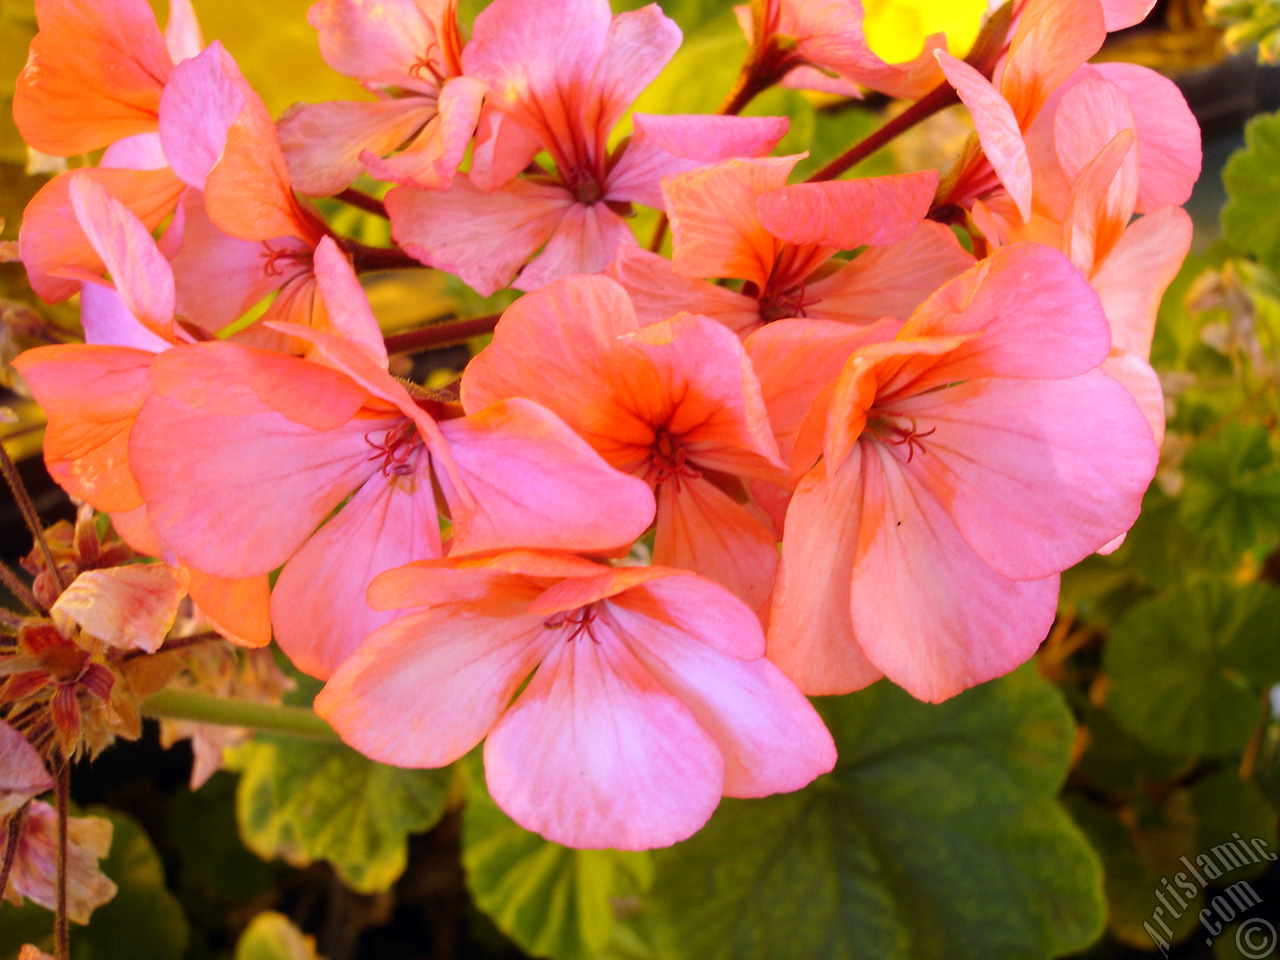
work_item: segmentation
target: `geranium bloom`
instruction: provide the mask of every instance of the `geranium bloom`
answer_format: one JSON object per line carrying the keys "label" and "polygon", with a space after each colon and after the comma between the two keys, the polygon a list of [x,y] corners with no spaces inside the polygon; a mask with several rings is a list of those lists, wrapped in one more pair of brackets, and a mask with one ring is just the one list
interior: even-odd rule
{"label": "geranium bloom", "polygon": [[[788,128],[784,118],[635,115],[632,138],[610,152],[607,139],[614,124],[671,57],[680,43],[680,30],[653,5],[612,17],[607,0],[496,0],[478,15],[472,40],[462,53],[465,74],[485,82],[487,103],[469,176],[456,178],[446,193],[398,187],[385,198],[397,243],[424,263],[455,273],[484,295],[511,283],[523,290],[535,289],[571,273],[598,273],[612,260],[619,246],[636,242],[623,217],[633,202],[660,208],[659,182],[663,176],[731,156],[759,156],[771,150]],[[550,154],[556,169],[513,181],[543,149]]]}
{"label": "geranium bloom", "polygon": [[811,704],[763,656],[764,638],[753,613],[724,588],[687,572],[658,567],[609,567],[561,553],[517,552],[492,557],[419,563],[386,572],[370,588],[370,601],[381,609],[418,608],[381,628],[339,669],[315,701],[316,708],[352,746],[376,760],[411,767],[439,767],[460,758],[483,739],[486,774],[492,797],[517,823],[551,840],[576,847],[634,849],[668,845],[692,834],[707,821],[722,796],[755,797],[798,789],[834,766],[835,746]]}
{"label": "geranium bloom", "polygon": [[313,344],[308,360],[229,343],[205,343],[168,351],[151,366],[152,391],[130,436],[129,456],[150,514],[161,536],[179,557],[222,577],[253,577],[284,566],[270,600],[276,638],[299,668],[326,677],[369,631],[391,617],[366,605],[365,588],[376,573],[395,565],[442,554],[435,488],[449,504],[455,551],[482,550],[517,544],[608,550],[629,544],[652,521],[653,499],[643,483],[614,471],[549,411],[527,400],[511,400],[437,423],[445,405],[410,391],[386,371],[387,357],[379,329],[349,264],[330,244],[317,250],[316,271],[338,335],[280,323],[278,331]]}
{"label": "geranium bloom", "polygon": [[[629,290],[641,320],[654,323],[683,310],[714,317],[744,336],[765,323],[788,317],[812,317],[866,325],[887,317],[904,317],[938,287],[974,262],[944,225],[922,222],[937,187],[937,175],[932,171],[895,176],[786,186],[787,178],[800,156],[732,160],[667,178],[662,185],[673,234],[673,260],[625,247],[607,272]],[[741,292],[704,281],[713,277],[745,280]],[[868,245],[853,261],[832,258],[835,253]]]}
{"label": "geranium bloom", "polygon": [[945,49],[945,37],[938,35],[927,38],[920,54],[908,62],[888,64],[870,49],[863,30],[863,4],[857,0],[768,0],[733,8],[755,52],[755,69],[764,85],[780,80],[785,86],[822,91],[847,96],[860,96],[860,86],[898,97],[916,99],[943,80],[933,56],[934,50]]}
{"label": "geranium bloom", "polygon": [[[144,224],[91,179],[77,179],[69,185],[69,204],[78,229],[115,281],[114,285],[94,276],[82,276],[73,264],[67,272],[81,278],[82,321],[87,343],[34,348],[13,360],[48,416],[43,455],[51,476],[70,493],[111,515],[114,525],[137,551],[164,558],[168,551],[152,529],[129,464],[128,441],[135,419],[150,391],[148,369],[157,355],[176,344],[193,341],[193,333],[176,322],[173,274]],[[265,578],[229,581],[187,569],[180,576],[206,614],[240,642],[262,645],[271,639],[265,615],[267,586]]]}
{"label": "geranium bloom", "polygon": [[[1024,244],[1004,248],[937,292],[911,316],[895,340],[856,348],[832,383],[820,379],[809,387],[814,401],[806,426],[819,441],[807,448],[819,462],[803,477],[789,506],[770,628],[769,656],[808,694],[847,693],[885,675],[920,699],[938,701],[1014,668],[1032,655],[1054,618],[1059,573],[1125,531],[1137,516],[1143,492],[1154,473],[1158,453],[1141,412],[1123,387],[1098,369],[1111,345],[1106,319],[1088,283],[1062,255],[1046,247]],[[812,336],[805,320],[787,320],[760,330],[747,345],[752,356],[790,350],[824,354],[831,346]]]}
{"label": "geranium bloom", "polygon": [[376,101],[340,101],[294,107],[280,123],[280,138],[296,189],[305,195],[324,196],[342,191],[364,170],[381,180],[427,188],[448,188],[469,144],[478,118],[485,88],[479,80],[462,76],[461,54],[463,43],[457,23],[457,0],[320,0],[308,12],[308,20],[319,32],[320,50],[325,60],[335,71],[358,80],[380,95]]}
{"label": "geranium bloom", "polygon": [[789,481],[770,430],[758,384],[739,340],[725,327],[709,319],[687,314],[642,328],[622,287],[605,277],[569,277],[525,296],[508,309],[496,328],[493,342],[469,364],[461,385],[464,408],[472,411],[508,397],[525,397],[547,406],[580,434],[612,465],[654,485],[658,503],[654,562],[692,570],[728,586],[757,610],[771,591],[777,557],[776,536],[766,517],[750,502],[743,481],[757,480],[783,487]]}
{"label": "geranium bloom", "polygon": [[99,167],[63,173],[44,186],[24,211],[19,250],[34,290],[46,301],[58,302],[79,291],[75,280],[52,273],[72,266],[89,273],[99,273],[103,266],[72,216],[68,188],[75,179],[88,178],[103,186],[152,230],[170,215],[184,187],[165,159],[158,136],[160,98],[173,67],[203,49],[203,38],[189,0],[172,0],[166,32],[162,37],[153,10],[144,0],[36,0],[36,15],[40,27],[14,93],[14,118],[25,141],[43,152],[69,157],[107,146]]}

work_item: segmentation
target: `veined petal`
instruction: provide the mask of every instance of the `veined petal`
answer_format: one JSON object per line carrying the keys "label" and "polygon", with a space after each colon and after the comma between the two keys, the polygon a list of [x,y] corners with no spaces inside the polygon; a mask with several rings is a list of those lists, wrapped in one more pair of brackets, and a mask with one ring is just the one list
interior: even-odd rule
{"label": "veined petal", "polygon": [[780,241],[767,232],[759,220],[756,202],[757,195],[782,186],[799,156],[753,160],[731,160],[671,177],[662,186],[673,235],[673,270],[684,276],[703,279],[729,277],[752,281],[763,290],[780,250]]}
{"label": "veined petal", "polygon": [[467,284],[486,296],[510,284],[522,265],[550,238],[575,202],[564,188],[515,180],[487,194],[476,188],[467,177],[456,177],[448,191],[440,192],[401,187],[389,191],[385,201],[391,217],[393,238],[407,252],[427,265],[458,274]]}
{"label": "veined petal", "polygon": [[756,612],[761,610],[772,592],[777,562],[777,540],[771,528],[752,512],[747,504],[737,502],[705,479],[698,477],[666,481],[657,487],[658,508],[653,556],[653,563],[693,571],[728,588]]}
{"label": "veined petal", "polygon": [[544,626],[544,617],[524,614],[527,596],[490,596],[483,605],[447,606],[398,618],[377,630],[336,670],[315,701],[315,711],[333,726],[346,742],[374,760],[406,767],[439,767],[459,759],[491,731],[515,693],[559,638]]}
{"label": "veined petal", "polygon": [[682,35],[676,23],[664,14],[655,2],[644,7],[615,15],[610,22],[601,57],[590,83],[592,94],[583,98],[581,121],[586,130],[609,131],[640,94],[658,75],[680,46]]}
{"label": "veined petal", "polygon": [[37,9],[38,33],[32,41],[26,66],[18,78],[14,96],[14,118],[24,140],[38,150],[62,157],[91,152],[122,138],[155,129],[160,96],[172,65],[153,12],[145,0],[62,0],[56,3],[41,3]]}
{"label": "veined petal", "polygon": [[563,277],[575,274],[594,274],[602,272],[615,257],[620,246],[637,244],[634,235],[624,220],[604,202],[594,204],[574,203],[566,207],[544,249],[525,266],[513,286],[522,290],[535,290]]}
{"label": "veined petal", "polygon": [[788,130],[790,121],[782,117],[740,117],[697,115],[663,115],[635,114],[633,118],[633,137],[608,175],[606,193],[609,199],[633,202],[661,209],[664,205],[660,182],[664,177],[734,157],[763,157],[770,153]]}
{"label": "veined petal", "polygon": [[127,447],[133,422],[150,391],[147,371],[156,354],[123,347],[80,345],[60,345],[30,349],[12,361],[49,417],[43,449],[49,474],[67,491],[106,512],[127,512],[142,504],[130,469]]}
{"label": "veined petal", "polygon": [[372,363],[385,369],[388,357],[382,333],[365,293],[350,262],[331,237],[325,237],[317,247],[314,258],[314,265],[316,280],[327,307],[333,331],[365,352]]}
{"label": "veined petal", "polygon": [[437,70],[448,70],[443,52],[439,50],[441,21],[451,5],[431,0],[321,0],[308,9],[307,22],[318,31],[321,54],[327,64],[339,73],[371,85],[416,89],[425,83],[416,67],[422,57],[435,57]]}
{"label": "veined petal", "polygon": [[645,325],[665,320],[679,313],[686,312],[710,317],[721,322],[742,337],[760,324],[758,301],[735,291],[701,280],[688,278],[675,274],[668,259],[633,245],[623,245],[618,248],[616,259],[605,271],[606,275],[622,284],[631,300],[640,323]]}
{"label": "veined petal", "polygon": [[[514,398],[492,404],[464,418],[439,423],[463,490],[455,489],[453,477],[437,474],[450,503],[455,528],[451,552],[456,554],[504,548],[529,547],[590,552],[629,546],[651,523],[656,505],[645,482],[612,469],[590,446],[548,410],[529,400]],[[459,493],[468,493],[473,502],[466,506]]]}
{"label": "veined petal", "polygon": [[935,429],[908,463],[905,446],[882,455],[904,461],[897,469],[928,491],[947,509],[965,540],[991,569],[1014,579],[1031,580],[1050,576],[1076,563],[1125,530],[1137,519],[1143,493],[1155,472],[1157,454],[1149,426],[1126,389],[1098,370],[1076,378],[1048,381],[974,381],[897,404],[893,413],[915,418],[923,432]]}
{"label": "veined petal", "polygon": [[1106,35],[1102,5],[1098,0],[1079,0],[1066,6],[1056,0],[1027,0],[1022,9],[1000,79],[1000,91],[1014,109],[1019,127],[1026,131],[1050,95],[1079,67],[1085,63],[1099,50]]}
{"label": "veined petal", "polygon": [[552,841],[579,848],[644,849],[668,845],[691,835],[708,820],[724,789],[725,763],[718,745],[687,708],[645,669],[625,643],[610,634],[597,643],[584,638],[556,644],[530,683],[489,736],[484,749],[487,784],[496,803],[520,825]]}
{"label": "veined petal", "polygon": [[60,175],[44,185],[26,207],[19,233],[19,252],[33,289],[47,302],[58,302],[79,291],[81,282],[57,274],[66,273],[97,275],[103,271],[104,265],[75,216],[71,206],[70,187],[78,179],[87,178],[102,186],[107,194],[119,201],[151,231],[171,214],[185,186],[169,169],[147,170],[100,168],[77,169]]}
{"label": "veined petal", "polygon": [[946,77],[970,112],[985,155],[1014,202],[1024,222],[1031,217],[1033,174],[1017,116],[1011,103],[975,68],[943,51],[938,51],[936,55]]}
{"label": "veined petal", "polygon": [[372,631],[395,619],[398,611],[374,611],[365,598],[370,583],[379,573],[409,562],[441,556],[438,514],[425,462],[408,474],[373,475],[340,510],[287,561],[270,596],[275,639],[299,670],[326,680]]}
{"label": "veined petal", "polygon": [[849,460],[842,470],[861,470],[860,537],[851,581],[850,604],[855,637],[866,656],[892,680],[919,699],[938,703],[976,684],[1007,673],[1031,657],[1048,631],[1056,611],[1058,576],[1019,581],[1009,580],[992,570],[970,550],[946,512],[928,491],[920,487],[881,444],[868,444],[863,458]]}
{"label": "veined petal", "polygon": [[904,240],[916,230],[928,212],[938,185],[937,171],[928,170],[899,175],[790,185],[762,193],[757,200],[761,225],[772,235],[790,243],[852,250],[863,245],[884,246]]}
{"label": "veined petal", "polygon": [[426,99],[408,97],[400,99],[365,101],[340,101],[297,105],[279,121],[279,137],[293,186],[298,192],[308,196],[331,196],[348,187],[364,170],[360,155],[365,151],[378,156],[389,154],[402,146],[435,115],[435,105]]}
{"label": "veined petal", "polygon": [[447,82],[442,89],[438,104],[438,112],[414,140],[395,156],[384,160],[381,155],[391,152],[371,146],[361,152],[360,157],[368,172],[376,178],[399,184],[440,190],[448,189],[468,148],[477,124],[484,92],[483,84],[473,78],[457,77]]}
{"label": "veined petal", "polygon": [[736,797],[757,797],[799,789],[835,766],[836,747],[815,709],[773,663],[763,658],[745,661],[726,655],[659,621],[630,616],[628,611],[620,610],[614,615],[631,642],[631,649],[647,669],[694,714],[701,726],[716,740],[725,760],[724,795]]}
{"label": "veined petal", "polygon": [[787,510],[777,583],[770,612],[767,657],[807,695],[844,694],[867,686],[884,676],[881,670],[866,658],[854,633],[848,599],[850,582],[857,558],[861,516],[861,460],[864,452],[860,444],[850,459],[829,479],[826,463],[819,463],[799,484]]}

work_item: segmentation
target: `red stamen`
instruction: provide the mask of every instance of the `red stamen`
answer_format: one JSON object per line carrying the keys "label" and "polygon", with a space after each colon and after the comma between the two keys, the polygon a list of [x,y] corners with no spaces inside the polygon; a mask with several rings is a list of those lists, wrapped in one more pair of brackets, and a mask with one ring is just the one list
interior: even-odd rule
{"label": "red stamen", "polygon": [[413,422],[406,419],[396,426],[386,431],[380,439],[375,441],[372,435],[366,435],[365,440],[375,452],[366,459],[373,461],[381,461],[379,468],[385,476],[406,475],[413,473],[414,466],[410,461],[415,450],[421,442]]}

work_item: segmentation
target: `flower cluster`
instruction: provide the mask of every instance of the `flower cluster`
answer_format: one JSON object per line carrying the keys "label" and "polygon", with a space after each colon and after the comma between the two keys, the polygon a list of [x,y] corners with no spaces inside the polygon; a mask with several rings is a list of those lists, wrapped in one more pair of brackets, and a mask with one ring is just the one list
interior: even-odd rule
{"label": "flower cluster", "polygon": [[[347,742],[374,759],[404,766],[445,766],[482,743],[491,795],[518,824],[568,846],[637,849],[672,843],[700,829],[722,798],[797,790],[834,766],[836,747],[806,695],[845,694],[885,677],[924,700],[941,701],[1030,659],[1055,616],[1059,572],[1124,537],[1155,470],[1164,406],[1148,357],[1156,305],[1190,244],[1184,203],[1199,170],[1199,132],[1172,83],[1136,65],[1088,65],[1109,31],[1138,21],[1152,4],[1138,0],[1017,0],[993,15],[966,61],[934,37],[916,59],[887,64],[866,45],[858,0],[768,0],[740,12],[753,49],[738,89],[718,116],[627,113],[677,50],[681,31],[654,5],[614,16],[605,0],[492,0],[465,36],[453,0],[318,0],[308,15],[328,64],[371,90],[374,99],[295,106],[276,124],[220,43],[205,45],[187,0],[173,0],[163,34],[145,0],[36,0],[41,25],[14,101],[19,130],[35,149],[64,156],[105,148],[98,166],[56,176],[27,208],[19,244],[33,287],[51,301],[79,293],[86,343],[33,348],[14,362],[49,415],[45,462],[67,491],[101,512],[228,637],[250,648],[275,640],[299,668],[327,682],[314,705]],[[772,156],[788,120],[735,115],[754,94],[776,82],[848,95],[868,89],[917,100],[917,115],[962,100],[977,131],[951,171],[790,183],[799,156]],[[508,286],[523,291],[452,389],[397,380],[359,273],[414,262],[456,275],[484,296]],[[372,248],[335,232],[308,198],[335,197],[387,215],[397,248]],[[630,223],[639,205],[669,222],[671,256],[641,248]],[[392,185],[382,202],[350,188],[361,176]]]}

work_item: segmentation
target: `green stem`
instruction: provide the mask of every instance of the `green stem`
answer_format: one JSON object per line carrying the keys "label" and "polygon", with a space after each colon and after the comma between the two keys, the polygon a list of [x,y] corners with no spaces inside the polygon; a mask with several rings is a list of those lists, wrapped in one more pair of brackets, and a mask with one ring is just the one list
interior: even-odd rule
{"label": "green stem", "polygon": [[159,719],[173,719],[249,728],[301,738],[337,743],[341,741],[336,732],[310,709],[295,706],[275,705],[241,699],[222,697],[194,690],[166,689],[145,699],[141,708],[143,715]]}

